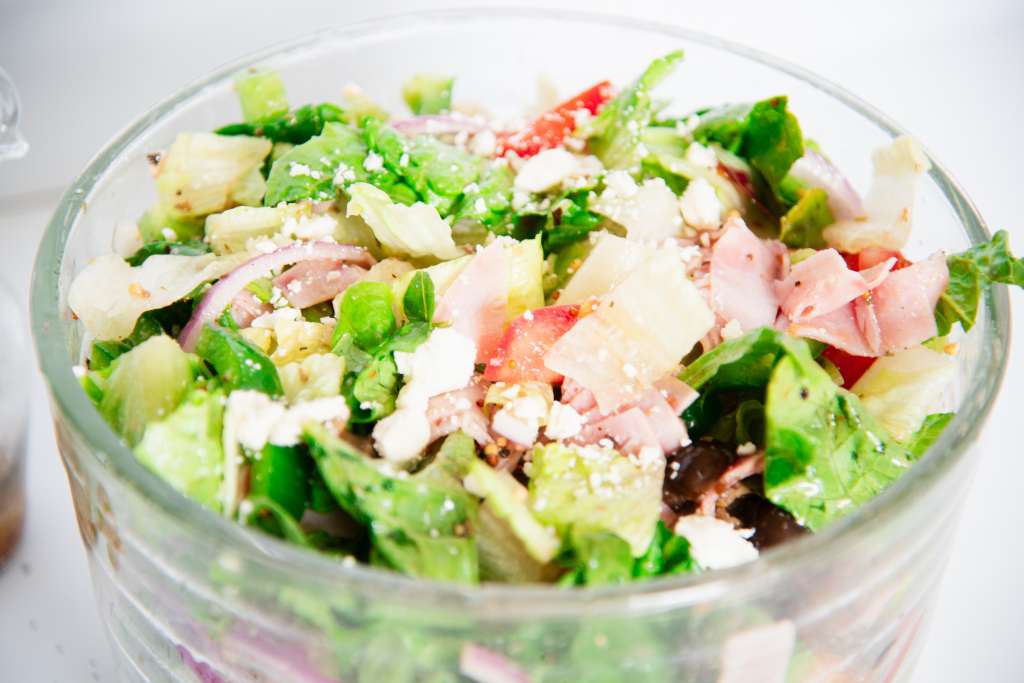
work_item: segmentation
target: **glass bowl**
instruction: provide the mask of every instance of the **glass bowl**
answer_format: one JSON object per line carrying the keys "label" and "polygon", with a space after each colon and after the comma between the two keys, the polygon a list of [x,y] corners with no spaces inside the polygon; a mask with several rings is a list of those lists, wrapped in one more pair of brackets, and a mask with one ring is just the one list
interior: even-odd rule
{"label": "glass bowl", "polygon": [[[260,63],[281,71],[293,104],[336,98],[341,87],[352,80],[391,111],[400,111],[399,84],[413,71],[455,73],[457,100],[494,104],[516,113],[532,104],[538,74],[546,74],[564,95],[604,78],[627,83],[655,56],[683,47],[687,60],[659,89],[681,111],[710,103],[753,100],[785,92],[805,129],[862,189],[869,183],[871,151],[902,132],[892,121],[843,90],[799,68],[725,41],[667,26],[624,19],[545,11],[477,10],[435,12],[394,17],[325,31],[240,60],[182,90],[133,123],[97,156],[65,194],[41,244],[32,289],[32,323],[38,355],[50,390],[57,440],[67,473],[100,607],[123,681],[456,681],[459,664],[478,681],[788,681],[904,681],[916,658],[978,451],[973,446],[1003,376],[1009,329],[1008,297],[1001,286],[987,296],[978,324],[961,342],[957,416],[922,462],[876,500],[823,532],[766,552],[755,563],[727,570],[602,589],[491,585],[470,588],[415,580],[363,566],[352,566],[267,537],[206,511],[142,467],[88,402],[71,369],[82,355],[83,333],[65,304],[69,282],[90,258],[109,251],[115,223],[136,218],[156,197],[145,154],[166,148],[179,131],[209,130],[240,116],[230,78],[241,68]],[[947,171],[935,162],[919,193],[912,258],[940,249],[958,250],[988,237],[983,221]]]}

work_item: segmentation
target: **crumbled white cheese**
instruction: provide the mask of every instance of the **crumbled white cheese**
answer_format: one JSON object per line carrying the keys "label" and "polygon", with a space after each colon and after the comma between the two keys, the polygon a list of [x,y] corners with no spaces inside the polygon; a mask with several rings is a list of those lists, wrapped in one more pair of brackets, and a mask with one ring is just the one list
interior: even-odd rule
{"label": "crumbled white cheese", "polygon": [[592,205],[594,211],[607,217],[626,228],[628,238],[632,240],[659,240],[676,235],[682,226],[677,197],[661,178],[648,179],[638,186],[630,175],[622,171],[614,171],[605,177],[605,189]]}
{"label": "crumbled white cheese", "polygon": [[755,444],[751,442],[746,442],[736,447],[736,453],[741,456],[750,455],[756,452],[757,448]]}
{"label": "crumbled white cheese", "polygon": [[728,321],[721,329],[721,335],[723,340],[728,340],[740,337],[744,333],[741,325],[737,319],[733,318]]}
{"label": "crumbled white cheese", "polygon": [[682,216],[687,224],[697,229],[709,231],[719,228],[722,222],[722,206],[711,184],[705,178],[696,178],[691,180],[679,201]]}
{"label": "crumbled white cheese", "polygon": [[327,214],[311,216],[301,216],[297,219],[291,217],[287,218],[281,229],[281,234],[293,239],[310,240],[319,240],[333,236],[337,227],[337,219]]}
{"label": "crumbled white cheese", "polygon": [[628,198],[634,196],[637,192],[639,187],[631,175],[625,171],[617,170],[609,173],[605,178],[606,193],[609,192],[614,196],[620,198]]}
{"label": "crumbled white cheese", "polygon": [[411,353],[394,352],[396,366],[405,379],[405,383],[396,400],[396,411],[378,422],[372,431],[377,451],[386,459],[393,462],[405,462],[414,458],[430,443],[430,425],[426,415],[428,400],[434,396],[465,387],[473,377],[476,346],[473,341],[450,328],[438,328],[433,331],[428,339]]}
{"label": "crumbled white cheese", "polygon": [[489,157],[493,155],[496,144],[496,137],[493,131],[486,129],[474,135],[468,147],[472,153],[480,156]]}
{"label": "crumbled white cheese", "polygon": [[526,161],[517,174],[514,183],[515,188],[526,192],[539,193],[556,188],[564,181],[576,173],[579,166],[577,158],[567,151],[560,148],[556,148],[543,151]]}
{"label": "crumbled white cheese", "polygon": [[554,440],[568,439],[574,437],[582,430],[583,418],[571,405],[559,402],[553,402],[549,411],[545,431],[547,438]]}
{"label": "crumbled white cheese", "polygon": [[369,172],[375,172],[383,170],[383,158],[378,154],[376,152],[370,151],[367,155],[363,162],[364,169]]}
{"label": "crumbled white cheese", "polygon": [[549,404],[542,395],[534,392],[529,392],[516,396],[495,413],[492,422],[492,427],[495,432],[522,446],[530,446],[535,442],[540,427],[547,419],[549,412]]}
{"label": "crumbled white cheese", "polygon": [[335,173],[333,180],[333,184],[337,186],[342,186],[355,181],[357,177],[355,171],[347,165],[343,163],[340,163]]}
{"label": "crumbled white cheese", "polygon": [[254,451],[260,451],[268,443],[280,445],[294,445],[299,443],[303,426],[311,422],[348,421],[349,410],[344,398],[340,396],[326,397],[298,403],[290,408],[261,392],[248,390],[237,390],[228,396],[225,418],[225,422],[231,425],[230,431],[238,443]]}
{"label": "crumbled white cheese", "polygon": [[728,522],[707,515],[689,515],[679,518],[675,527],[675,533],[686,538],[690,545],[691,553],[698,564],[704,569],[721,569],[739,565],[758,559],[758,550],[747,540]]}
{"label": "crumbled white cheese", "polygon": [[685,155],[686,160],[695,165],[710,170],[717,168],[718,160],[716,155],[713,150],[697,142],[693,142],[687,147]]}
{"label": "crumbled white cheese", "polygon": [[279,308],[272,312],[261,315],[252,320],[250,327],[258,329],[275,329],[278,323],[283,322],[291,322],[298,321],[301,317],[301,311],[288,306]]}

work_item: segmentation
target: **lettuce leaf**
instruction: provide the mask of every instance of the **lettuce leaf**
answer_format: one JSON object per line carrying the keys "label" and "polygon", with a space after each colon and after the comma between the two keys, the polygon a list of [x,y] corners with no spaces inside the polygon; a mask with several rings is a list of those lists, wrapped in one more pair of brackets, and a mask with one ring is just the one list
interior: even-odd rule
{"label": "lettuce leaf", "polygon": [[762,175],[779,199],[790,200],[782,186],[792,164],[804,154],[803,136],[797,119],[787,108],[788,99],[783,95],[756,102],[747,116],[739,152]]}
{"label": "lettuce leaf", "polygon": [[216,129],[214,133],[227,136],[243,135],[266,138],[272,141],[300,145],[321,134],[328,123],[333,122],[341,123],[345,121],[345,112],[335,104],[322,103],[314,105],[307,105],[288,111],[271,114],[255,120],[242,123],[229,124]]}
{"label": "lettuce leaf", "polygon": [[618,584],[660,576],[697,572],[698,568],[690,553],[689,542],[683,537],[676,534],[659,520],[649,547],[641,557],[633,558],[628,543],[613,533],[602,531],[580,534],[575,532],[571,538],[571,546],[561,562],[570,568],[560,581],[562,585],[595,585]]}
{"label": "lettuce leaf", "polygon": [[346,182],[364,182],[368,176],[363,164],[367,154],[367,147],[358,131],[344,124],[331,122],[325,125],[321,134],[293,148],[274,162],[267,180],[267,189],[264,199],[264,206],[275,206],[282,202],[295,202],[307,199],[318,201],[331,201],[337,197],[335,182],[336,175]]}
{"label": "lettuce leaf", "polygon": [[914,459],[919,459],[937,440],[955,414],[950,412],[944,413],[935,413],[927,416],[921,426],[904,444]]}
{"label": "lettuce leaf", "polygon": [[683,51],[674,51],[653,61],[635,82],[620,93],[604,107],[592,123],[588,131],[588,140],[591,151],[610,169],[629,169],[639,165],[644,155],[640,134],[650,123],[655,113],[655,105],[650,92],[669,75],[683,55]]}
{"label": "lettuce leaf", "polygon": [[347,207],[347,215],[360,217],[365,220],[386,252],[414,258],[433,257],[444,260],[456,258],[462,254],[453,241],[451,226],[440,217],[436,208],[428,204],[418,202],[410,206],[392,202],[387,193],[369,183],[357,183],[348,189],[350,197]]}
{"label": "lettuce leaf", "polygon": [[974,246],[963,252],[949,256],[947,260],[949,268],[949,282],[936,307],[935,314],[939,337],[948,334],[955,323],[959,323],[965,331],[969,331],[976,321],[982,293],[995,283],[1024,287],[1024,258],[1017,258],[1011,253],[1008,242],[1008,233],[1003,229],[994,234],[991,240]]}
{"label": "lettuce leaf", "polygon": [[328,487],[343,509],[368,528],[376,561],[401,572],[419,577],[476,584],[479,574],[477,551],[471,532],[476,504],[463,489],[415,476],[404,478],[391,477],[377,469],[370,458],[321,428],[307,428],[304,438]]}
{"label": "lettuce leaf", "polygon": [[284,85],[279,73],[273,70],[261,70],[250,69],[239,74],[235,80],[235,88],[245,121],[250,122],[287,112],[289,106]]}
{"label": "lettuce leaf", "polygon": [[836,221],[830,208],[828,194],[820,188],[812,188],[803,193],[799,200],[780,220],[780,240],[789,247],[823,249],[828,246],[822,234],[824,229]]}
{"label": "lettuce leaf", "polygon": [[793,340],[775,366],[766,390],[766,439],[764,485],[767,498],[792,513],[800,524],[816,531],[851,512],[874,497],[902,475],[914,462],[911,453],[891,437],[868,412],[855,395],[838,387],[816,362],[803,342]]}
{"label": "lettuce leaf", "polygon": [[430,115],[442,113],[451,109],[451,101],[454,78],[450,76],[445,76],[418,72],[404,82],[401,91],[403,99],[415,115]]}

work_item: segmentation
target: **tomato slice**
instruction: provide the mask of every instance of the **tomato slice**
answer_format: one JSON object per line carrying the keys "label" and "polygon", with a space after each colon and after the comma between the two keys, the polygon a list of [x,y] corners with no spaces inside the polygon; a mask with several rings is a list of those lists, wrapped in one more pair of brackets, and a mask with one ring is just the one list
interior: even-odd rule
{"label": "tomato slice", "polygon": [[562,376],[548,369],[544,363],[544,357],[557,340],[573,326],[578,318],[579,306],[572,305],[546,307],[528,311],[511,322],[505,331],[495,353],[486,365],[484,375],[487,380],[514,383],[530,381],[556,383],[562,381]]}
{"label": "tomato slice", "polygon": [[520,157],[532,156],[543,150],[559,146],[567,135],[576,129],[576,112],[586,110],[592,115],[597,113],[601,106],[611,98],[611,84],[607,81],[602,81],[550,110],[542,114],[521,130],[497,133],[496,156],[503,156],[513,151]]}
{"label": "tomato slice", "polygon": [[896,252],[879,247],[870,247],[860,252],[855,254],[840,252],[848,267],[852,270],[859,271],[864,270],[883,262],[891,257],[895,257],[897,260],[892,270],[898,270],[913,264],[912,262],[905,258],[900,252]]}
{"label": "tomato slice", "polygon": [[847,389],[853,386],[870,367],[877,358],[857,356],[834,347],[829,346],[822,352],[823,356],[837,367],[844,380],[843,387]]}

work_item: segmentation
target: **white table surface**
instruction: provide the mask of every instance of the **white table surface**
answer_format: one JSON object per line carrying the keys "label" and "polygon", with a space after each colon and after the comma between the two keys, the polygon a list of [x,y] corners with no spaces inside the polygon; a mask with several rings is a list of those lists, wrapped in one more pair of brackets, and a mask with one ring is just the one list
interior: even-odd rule
{"label": "white table surface", "polygon": [[[861,0],[844,4],[782,0],[771,2],[576,2],[549,0],[530,4],[628,14],[716,33],[801,63],[867,99],[915,133],[959,178],[993,228],[1006,227],[1024,252],[1024,226],[1020,226],[1021,113],[1024,109],[1024,4],[1020,0],[930,1]],[[181,0],[159,6],[126,0],[92,3],[0,0],[0,65],[9,71],[22,90],[26,132],[33,146],[30,158],[0,167],[0,273],[25,299],[35,246],[60,190],[111,135],[166,94],[237,55],[323,26],[430,6],[427,2],[384,0],[364,4],[297,2],[267,4]],[[1008,379],[982,440],[986,453],[967,504],[961,529],[949,529],[953,556],[915,682],[1024,681],[1021,622],[1024,555],[1018,532],[1019,408],[1024,400],[1024,343],[1014,343]],[[0,574],[0,681],[44,682],[113,681],[111,662],[93,601],[83,549],[76,530],[67,485],[55,450],[43,384],[36,373],[26,390],[32,405],[28,471],[29,505],[25,539],[11,563]],[[1024,315],[1024,297],[1014,292],[1014,314]],[[448,6],[489,4],[454,2]]]}

